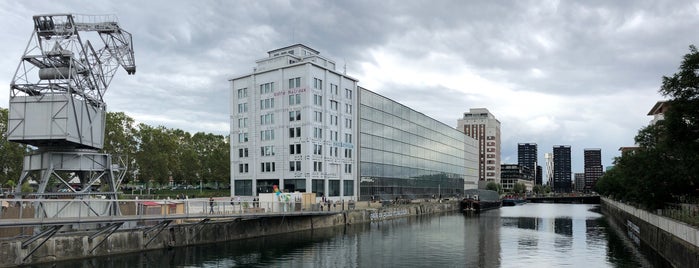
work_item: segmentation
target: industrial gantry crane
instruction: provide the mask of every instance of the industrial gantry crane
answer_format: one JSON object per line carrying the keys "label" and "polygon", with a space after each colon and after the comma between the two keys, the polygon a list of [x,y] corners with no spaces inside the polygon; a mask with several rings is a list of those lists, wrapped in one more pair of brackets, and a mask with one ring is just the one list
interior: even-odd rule
{"label": "industrial gantry crane", "polygon": [[[120,27],[115,15],[105,15],[46,14],[33,16],[34,30],[10,86],[10,96],[7,140],[37,147],[34,151],[24,156],[23,170],[14,194],[40,200],[48,197],[66,199],[64,203],[49,206],[39,201],[35,203],[35,216],[41,218],[73,216],[108,216],[120,214],[117,199],[117,189],[125,175],[126,165],[116,157],[98,151],[104,147],[106,104],[103,97],[112,79],[119,68],[123,68],[129,75],[134,74],[136,69],[131,34]],[[21,193],[21,185],[31,179],[39,183],[36,193]],[[105,202],[92,202],[93,197],[98,196],[109,200]]]}

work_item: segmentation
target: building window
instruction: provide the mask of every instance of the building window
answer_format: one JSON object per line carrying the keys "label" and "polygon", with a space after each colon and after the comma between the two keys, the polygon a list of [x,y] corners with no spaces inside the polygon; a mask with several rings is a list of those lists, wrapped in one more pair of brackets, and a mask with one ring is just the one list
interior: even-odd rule
{"label": "building window", "polygon": [[323,96],[319,95],[314,94],[313,97],[314,95],[314,105],[318,106],[322,106],[322,97]]}
{"label": "building window", "polygon": [[324,196],[324,180],[322,179],[313,179],[312,182],[312,192],[315,192],[317,197],[321,197]]}
{"label": "building window", "polygon": [[344,172],[348,174],[351,173],[352,173],[352,165],[350,164],[346,164],[344,165],[345,169],[344,167]]}
{"label": "building window", "polygon": [[274,108],[274,98],[270,98],[266,99],[260,100],[260,110],[262,110]]}
{"label": "building window", "polygon": [[316,111],[314,113],[314,118],[315,122],[322,122],[322,112]]}
{"label": "building window", "polygon": [[345,104],[345,113],[350,114],[352,114],[352,105],[350,104]]}
{"label": "building window", "polygon": [[332,84],[331,82],[330,87],[330,93],[334,95],[339,95],[338,85]]}
{"label": "building window", "polygon": [[239,143],[249,142],[248,141],[248,133],[239,133],[239,140],[238,138]]}
{"label": "building window", "polygon": [[352,99],[352,90],[349,89],[345,89],[345,97],[348,99]]}
{"label": "building window", "polygon": [[301,127],[291,127],[293,128],[289,128],[289,136],[290,138],[301,137]]}
{"label": "building window", "polygon": [[314,138],[318,139],[322,139],[323,135],[322,136],[323,132],[322,130],[323,129],[315,127],[317,128],[314,128]]}
{"label": "building window", "polygon": [[239,148],[239,158],[249,157],[248,156],[248,148]]}
{"label": "building window", "polygon": [[345,120],[345,127],[351,129],[352,127],[352,120],[347,118]]}
{"label": "building window", "polygon": [[239,104],[238,105],[238,113],[244,113],[248,111],[248,108],[247,103],[241,103]]}
{"label": "building window", "polygon": [[314,79],[314,88],[317,89],[321,90],[323,89],[322,84],[323,86],[323,81],[321,79],[315,78]]}
{"label": "building window", "polygon": [[274,92],[274,83],[272,82],[268,83],[262,84],[260,86],[260,94],[265,94]]}
{"label": "building window", "polygon": [[328,193],[329,191],[329,196],[339,196],[340,194],[340,180],[329,180],[329,185]]}
{"label": "building window", "polygon": [[294,88],[302,87],[301,86],[301,78],[299,77],[295,77],[297,78],[293,78],[289,79],[289,89]]}
{"label": "building window", "polygon": [[338,110],[338,102],[333,100],[330,101],[330,106],[331,110],[336,111]]}
{"label": "building window", "polygon": [[301,161],[290,161],[289,163],[290,167],[289,171],[301,171]]}
{"label": "building window", "polygon": [[339,156],[338,153],[338,147],[330,147],[329,154],[331,156],[337,157]]}
{"label": "building window", "polygon": [[238,128],[246,128],[248,125],[248,118],[246,117],[244,118],[239,118],[238,121]]}
{"label": "building window", "polygon": [[343,142],[348,143],[352,143],[352,134],[347,134],[346,132],[345,137],[345,141]]}
{"label": "building window", "polygon": [[263,125],[267,125],[274,124],[274,114],[266,114],[260,116],[260,124]]}
{"label": "building window", "polygon": [[301,144],[291,144],[289,145],[290,151],[290,155],[299,154],[301,154]]}
{"label": "building window", "polygon": [[249,167],[247,163],[243,163],[245,164],[239,164],[239,173],[243,174],[244,173],[248,173],[249,171]]}
{"label": "building window", "polygon": [[260,132],[260,139],[263,141],[267,141],[274,140],[274,130],[265,130]]}
{"label": "building window", "polygon": [[316,161],[312,162],[314,163],[314,167],[313,171],[316,172],[322,172],[322,162]]}
{"label": "building window", "polygon": [[344,154],[345,158],[352,158],[352,149],[345,148],[344,150]]}
{"label": "building window", "polygon": [[289,121],[300,121],[301,119],[301,111],[290,111],[289,114]]}
{"label": "building window", "polygon": [[242,196],[251,196],[252,194],[252,180],[235,180],[234,183],[234,189],[235,195]]}
{"label": "building window", "polygon": [[242,88],[237,90],[238,98],[243,98],[247,97],[247,88]]}
{"label": "building window", "polygon": [[329,131],[330,135],[330,139],[333,141],[337,141],[339,140],[338,137],[338,132],[336,131],[331,130]]}
{"label": "building window", "polygon": [[273,146],[264,146],[262,147],[261,148],[261,156],[271,156],[275,155],[274,148]]}
{"label": "building window", "polygon": [[318,144],[314,144],[314,154],[317,155],[322,155],[322,145]]}
{"label": "building window", "polygon": [[262,173],[275,172],[275,162],[261,162],[261,171]]}
{"label": "building window", "polygon": [[350,180],[344,180],[343,183],[343,195],[346,196],[353,196],[354,194],[354,181]]}
{"label": "building window", "polygon": [[335,126],[338,125],[338,116],[333,115],[329,115],[330,120],[330,124]]}
{"label": "building window", "polygon": [[289,95],[289,105],[297,105],[301,104],[301,94],[291,94],[293,95]]}

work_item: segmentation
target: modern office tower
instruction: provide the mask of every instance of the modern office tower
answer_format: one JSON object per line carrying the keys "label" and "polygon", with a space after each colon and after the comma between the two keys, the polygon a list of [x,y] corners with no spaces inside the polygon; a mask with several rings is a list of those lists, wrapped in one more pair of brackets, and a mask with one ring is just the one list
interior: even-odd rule
{"label": "modern office tower", "polygon": [[386,199],[401,198],[420,198],[436,195],[450,196],[462,194],[465,188],[475,188],[477,183],[477,142],[459,131],[389,99],[357,86],[358,80],[336,71],[334,62],[319,55],[318,51],[301,44],[268,51],[268,57],[258,60],[252,73],[231,79],[231,194],[238,196],[254,196],[272,191],[275,184],[283,191],[314,192],[317,198],[324,196],[331,200],[368,200],[372,197]]}
{"label": "modern office tower", "polygon": [[318,51],[301,44],[268,51],[268,57],[256,61],[257,66],[252,73],[231,79],[231,124],[230,128],[231,146],[231,195],[250,196],[272,192],[274,184],[287,191],[314,192],[319,196],[325,196],[331,199],[352,198],[357,197],[357,121],[358,115],[357,80],[335,70],[335,63],[319,55]]}
{"label": "modern office tower", "polygon": [[601,163],[601,149],[596,148],[594,149],[585,149],[584,152],[584,191],[586,192],[593,191],[595,185],[597,181],[603,174],[603,167]]}
{"label": "modern office tower", "polygon": [[542,166],[538,165],[536,167],[536,175],[534,179],[534,185],[543,185],[543,171]]}
{"label": "modern office tower", "polygon": [[465,188],[475,188],[477,184],[477,141],[453,128],[381,95],[359,87],[360,104],[359,121],[360,200],[367,200],[372,196],[383,199],[424,197],[432,194],[446,196],[461,195]]}
{"label": "modern office tower", "polygon": [[507,192],[512,190],[515,183],[521,183],[525,185],[527,191],[532,191],[534,183],[534,178],[532,177],[532,173],[527,166],[525,166],[518,164],[501,164],[501,181],[502,189]]}
{"label": "modern office tower", "polygon": [[574,173],[574,190],[578,192],[582,192],[585,191],[586,181],[585,178],[585,173]]}
{"label": "modern office tower", "polygon": [[493,181],[500,184],[500,158],[501,153],[500,130],[500,121],[485,108],[473,108],[468,112],[463,114],[463,118],[459,119],[457,123],[457,129],[462,132],[471,137],[478,140],[479,158],[478,172],[479,176],[479,188],[484,188],[487,182]]}
{"label": "modern office tower", "polygon": [[537,173],[538,157],[537,159],[538,152],[537,143],[518,143],[518,164],[527,168],[531,173],[532,178],[536,178],[538,174]]}
{"label": "modern office tower", "polygon": [[547,185],[549,185],[553,190],[553,174],[554,170],[553,169],[554,165],[553,158],[553,154],[551,153],[545,153],[544,156],[546,164]]}
{"label": "modern office tower", "polygon": [[566,145],[553,146],[553,163],[554,161],[553,170],[553,182],[554,180],[553,188],[554,192],[562,192],[566,193],[571,191],[571,174],[571,147]]}

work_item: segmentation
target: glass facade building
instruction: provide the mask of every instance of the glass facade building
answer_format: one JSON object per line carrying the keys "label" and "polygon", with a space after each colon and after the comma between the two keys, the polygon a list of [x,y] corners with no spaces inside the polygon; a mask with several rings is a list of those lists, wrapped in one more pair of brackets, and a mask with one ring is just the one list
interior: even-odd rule
{"label": "glass facade building", "polygon": [[462,195],[465,188],[475,188],[478,174],[477,161],[477,141],[457,130],[392,100],[371,91],[358,87],[360,95],[359,132],[360,200],[368,200],[373,197],[388,201],[397,198],[419,198],[441,195],[445,197]]}

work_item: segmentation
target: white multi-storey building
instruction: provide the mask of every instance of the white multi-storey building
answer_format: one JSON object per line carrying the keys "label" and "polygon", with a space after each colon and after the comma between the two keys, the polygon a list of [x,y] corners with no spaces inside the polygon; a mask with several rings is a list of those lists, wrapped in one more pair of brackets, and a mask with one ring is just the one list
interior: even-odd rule
{"label": "white multi-storey building", "polygon": [[479,188],[484,188],[487,182],[494,181],[492,182],[501,183],[501,160],[500,121],[496,119],[494,115],[485,108],[473,108],[468,112],[463,114],[463,117],[457,121],[457,129],[462,132],[478,141],[479,162],[478,166],[479,178]]}
{"label": "white multi-storey building", "polygon": [[465,189],[476,188],[478,152],[476,140],[442,123],[392,100],[357,85],[357,80],[335,70],[335,63],[320,56],[317,51],[300,44],[268,51],[268,57],[257,61],[257,65],[252,73],[231,79],[231,196],[251,196],[272,192],[275,185],[283,191],[314,192],[317,198],[324,196],[331,200],[392,200],[398,198],[423,198],[433,196],[460,196]]}
{"label": "white multi-storey building", "polygon": [[358,194],[357,177],[357,102],[357,80],[335,70],[335,63],[319,55],[317,50],[299,44],[267,52],[269,57],[257,61],[253,73],[231,79],[231,123],[230,127],[231,147],[231,195],[251,196],[272,192],[275,184],[286,191],[315,192],[318,198],[323,195],[331,199],[355,199]]}

